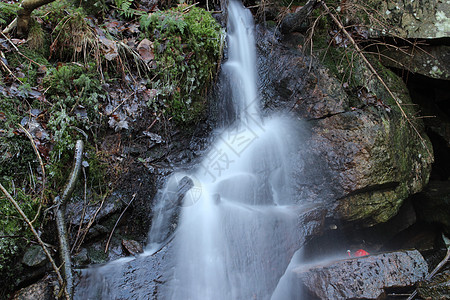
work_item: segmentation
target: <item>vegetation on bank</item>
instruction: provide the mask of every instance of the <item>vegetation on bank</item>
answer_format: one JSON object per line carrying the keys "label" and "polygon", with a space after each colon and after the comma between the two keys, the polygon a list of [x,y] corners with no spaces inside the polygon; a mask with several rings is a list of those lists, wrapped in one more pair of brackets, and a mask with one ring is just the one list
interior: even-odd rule
{"label": "vegetation on bank", "polygon": [[[149,115],[159,122],[167,122],[187,129],[205,118],[207,107],[206,98],[210,84],[214,80],[221,52],[223,32],[211,14],[202,8],[186,4],[159,10],[158,6],[142,7],[132,1],[76,1],[62,0],[39,8],[34,11],[27,39],[16,38],[13,33],[0,35],[1,76],[0,85],[0,182],[21,206],[36,228],[42,228],[52,220],[51,211],[42,212],[51,206],[54,198],[62,192],[72,164],[75,141],[82,138],[85,142],[83,183],[78,185],[78,193],[82,194],[85,185],[89,190],[90,200],[95,201],[104,197],[111,188],[108,184],[110,173],[108,153],[103,153],[99,146],[105,133],[113,131],[125,131],[131,137],[134,133],[133,122],[138,116]],[[0,194],[0,283],[5,288],[0,297],[4,297],[17,282],[20,255],[27,244],[34,242],[23,221],[5,197]],[[18,3],[0,3],[0,25],[2,30],[11,23],[18,13]],[[39,156],[44,163],[41,167]]]}

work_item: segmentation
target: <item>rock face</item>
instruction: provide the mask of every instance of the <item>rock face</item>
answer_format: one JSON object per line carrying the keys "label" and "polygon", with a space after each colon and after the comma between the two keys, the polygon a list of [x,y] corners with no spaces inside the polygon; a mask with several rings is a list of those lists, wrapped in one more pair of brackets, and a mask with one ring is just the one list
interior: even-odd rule
{"label": "rock face", "polygon": [[[258,41],[261,56],[260,71],[262,89],[267,111],[282,110],[287,111],[307,120],[310,132],[304,136],[305,143],[297,155],[299,159],[297,170],[294,180],[297,190],[299,201],[323,202],[329,210],[329,217],[347,221],[358,221],[367,226],[387,221],[396,214],[403,201],[410,195],[419,192],[426,185],[430,173],[432,158],[432,148],[420,121],[415,121],[414,126],[421,134],[422,140],[412,127],[401,114],[396,104],[379,82],[368,79],[373,77],[360,61],[354,59],[354,79],[362,83],[359,91],[349,91],[324,67],[310,57],[306,57],[292,46],[294,37],[285,36],[283,41],[273,39],[274,34],[260,29]],[[397,76],[379,66],[379,71],[396,96],[401,99],[403,107],[410,115],[414,113],[406,87]]]}
{"label": "rock face", "polygon": [[394,252],[345,260],[337,261],[325,265],[309,267],[299,267],[292,270],[294,274],[294,283],[302,287],[302,292],[309,295],[309,299],[378,299],[384,292],[385,288],[405,286],[410,286],[424,278],[428,273],[427,264],[420,253],[416,250],[411,251]]}
{"label": "rock face", "polygon": [[[450,46],[444,45],[438,45],[434,46],[421,46],[422,51],[418,51],[411,46],[407,47],[401,51],[386,48],[380,52],[383,54],[383,65],[399,69],[403,69],[426,76],[437,79],[450,80]],[[409,54],[405,56],[405,50]]]}

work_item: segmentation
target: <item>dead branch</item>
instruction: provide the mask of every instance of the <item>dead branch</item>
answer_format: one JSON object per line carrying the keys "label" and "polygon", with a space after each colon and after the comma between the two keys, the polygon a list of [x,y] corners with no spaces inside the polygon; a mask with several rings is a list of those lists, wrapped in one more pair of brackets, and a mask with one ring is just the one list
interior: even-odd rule
{"label": "dead branch", "polygon": [[69,242],[68,241],[68,236],[65,221],[66,204],[72,193],[75,187],[81,168],[83,149],[84,144],[82,140],[77,140],[75,148],[74,163],[72,171],[69,177],[69,180],[65,188],[61,197],[57,196],[55,199],[57,205],[56,216],[57,227],[58,231],[60,246],[60,255],[64,265],[64,271],[66,282],[66,287],[69,299],[72,299],[73,295],[73,278],[71,262]]}
{"label": "dead branch", "polygon": [[[45,244],[42,240],[32,224],[28,218],[18,204],[12,197],[9,193],[3,186],[0,182],[0,188],[4,194],[13,205],[27,224],[40,245],[45,253],[51,264],[53,269],[56,273],[61,289],[64,285],[64,281],[59,271],[59,269],[56,265],[52,257]],[[68,290],[64,288],[64,292],[67,300],[70,300],[69,295],[67,291]]]}
{"label": "dead branch", "polygon": [[[21,84],[23,84],[23,83],[20,79],[15,76],[9,68],[4,62],[1,58],[0,60],[1,66],[16,80]],[[0,50],[0,55],[3,56],[3,54]]]}
{"label": "dead branch", "polygon": [[103,252],[107,253],[112,236],[117,226],[123,215],[129,207],[134,200],[136,196],[136,193],[134,193],[131,200],[129,202],[118,218],[110,234],[105,247],[105,251]]}
{"label": "dead branch", "polygon": [[304,25],[305,22],[320,1],[316,0],[309,0],[306,4],[295,13],[291,13],[286,15],[281,22],[280,29],[281,33],[289,33],[295,31],[300,31],[306,29]]}
{"label": "dead branch", "polygon": [[400,111],[402,115],[417,134],[420,140],[430,157],[431,159],[433,156],[431,152],[424,139],[416,127],[412,122],[402,107],[397,97],[396,97],[388,86],[365,56],[363,52],[359,47],[355,40],[353,38],[348,32],[343,25],[329,9],[325,2],[318,0],[318,3],[322,6],[325,11],[349,40],[354,47],[357,53],[361,58],[370,70],[383,86],[391,97],[393,98]]}

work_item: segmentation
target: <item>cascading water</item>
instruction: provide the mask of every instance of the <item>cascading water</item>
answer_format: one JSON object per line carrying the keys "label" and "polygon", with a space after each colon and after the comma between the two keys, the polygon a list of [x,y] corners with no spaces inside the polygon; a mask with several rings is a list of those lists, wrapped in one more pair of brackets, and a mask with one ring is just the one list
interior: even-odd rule
{"label": "cascading water", "polygon": [[[174,276],[167,286],[166,294],[169,299],[269,299],[295,250],[297,213],[289,205],[291,201],[289,186],[289,156],[293,139],[290,135],[291,123],[285,118],[263,118],[260,113],[256,81],[256,67],[253,20],[250,12],[239,2],[231,0],[228,7],[228,60],[223,67],[232,88],[233,103],[237,120],[219,136],[197,171],[186,176],[192,180],[193,187],[185,196],[175,240],[176,259]],[[174,194],[174,186],[171,193],[166,192],[162,197],[163,203]],[[159,236],[154,227],[153,234]]]}
{"label": "cascading water", "polygon": [[[280,279],[283,275],[298,245],[301,234],[298,227],[298,208],[295,204],[290,190],[290,157],[296,147],[292,120],[280,117],[262,117],[259,108],[259,100],[256,85],[256,67],[253,18],[238,0],[230,0],[228,7],[228,59],[222,69],[232,89],[232,100],[235,120],[219,135],[201,164],[189,173],[175,173],[157,195],[157,203],[154,209],[155,214],[149,236],[148,255],[170,242],[175,258],[173,272],[158,293],[158,299],[215,299],[270,299]],[[108,272],[103,272],[102,298],[113,298],[114,283],[104,284],[112,267],[103,267]],[[174,234],[173,223],[179,223]],[[97,279],[101,271],[96,273]]]}

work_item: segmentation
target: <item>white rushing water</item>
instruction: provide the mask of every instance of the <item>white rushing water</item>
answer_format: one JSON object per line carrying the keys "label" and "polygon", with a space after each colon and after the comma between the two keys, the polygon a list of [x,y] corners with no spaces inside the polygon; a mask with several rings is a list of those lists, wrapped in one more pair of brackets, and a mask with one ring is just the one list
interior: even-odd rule
{"label": "white rushing water", "polygon": [[[223,66],[222,71],[231,88],[234,121],[218,135],[205,158],[190,172],[178,172],[172,175],[156,196],[152,224],[149,234],[149,243],[144,254],[137,257],[118,260],[105,265],[84,270],[81,282],[77,290],[76,299],[147,299],[151,298],[181,300],[218,300],[285,299],[289,292],[288,279],[279,284],[303,236],[298,224],[300,209],[293,200],[290,184],[292,163],[290,159],[298,148],[293,121],[282,117],[262,117],[257,87],[254,27],[251,13],[237,0],[230,0],[228,8],[228,60]],[[158,255],[164,260],[168,255],[170,264],[164,267],[157,260]],[[154,274],[159,274],[157,287],[154,283]],[[166,245],[163,251],[154,254]]]}
{"label": "white rushing water", "polygon": [[[168,282],[164,294],[169,299],[269,299],[295,251],[298,239],[297,212],[292,205],[289,184],[290,164],[289,159],[295,140],[291,134],[292,122],[282,117],[262,117],[259,108],[259,100],[256,85],[256,54],[254,36],[254,25],[251,13],[239,1],[231,0],[228,6],[228,61],[222,66],[232,88],[233,104],[237,119],[218,138],[195,172],[174,174],[161,192],[156,210],[163,210],[178,202],[184,181],[189,181],[191,188],[184,196],[176,233],[173,241],[176,255],[175,270],[172,280]],[[171,221],[162,213],[156,217],[149,235],[151,248],[157,248],[169,234]],[[172,207],[172,213],[177,209]]]}

